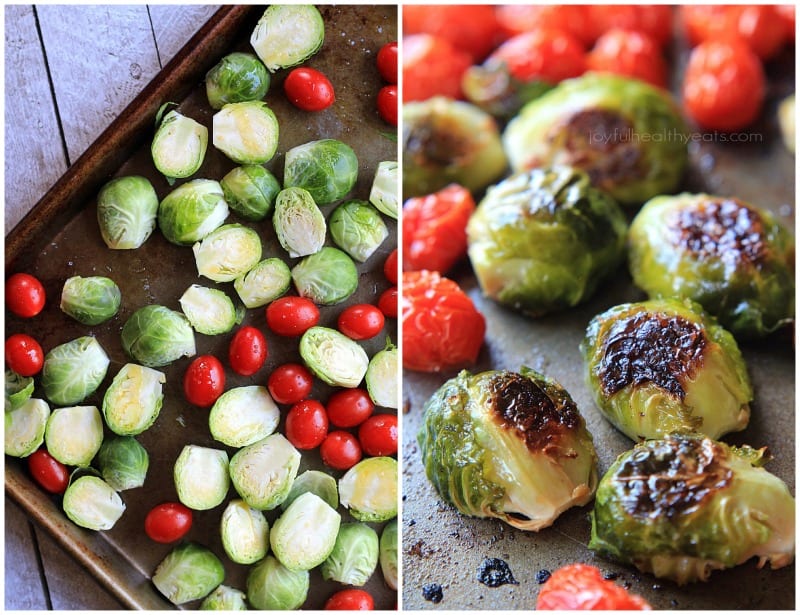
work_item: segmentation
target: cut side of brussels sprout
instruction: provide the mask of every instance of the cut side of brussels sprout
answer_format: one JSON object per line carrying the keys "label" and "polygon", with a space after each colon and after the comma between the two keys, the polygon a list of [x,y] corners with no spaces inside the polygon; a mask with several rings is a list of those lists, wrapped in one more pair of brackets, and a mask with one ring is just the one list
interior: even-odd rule
{"label": "cut side of brussels sprout", "polygon": [[182,114],[175,110],[170,110],[161,120],[151,144],[151,153],[155,167],[169,180],[189,177],[199,170],[204,160],[208,142],[208,129],[197,121]]}
{"label": "cut side of brussels sprout", "polygon": [[212,118],[213,145],[236,163],[257,165],[267,162],[272,159],[276,152],[279,138],[279,125],[274,112],[262,101],[251,101],[225,104]]}
{"label": "cut side of brussels sprout", "polygon": [[88,467],[102,445],[103,439],[103,422],[99,410],[96,406],[73,406],[54,409],[51,413],[45,429],[45,441],[46,447],[51,456],[65,465],[71,466]]}
{"label": "cut side of brussels sprout", "polygon": [[241,564],[252,564],[262,559],[267,553],[269,546],[269,525],[266,518],[262,512],[249,506],[244,501],[236,499],[230,502],[226,507],[221,519],[220,528],[223,546],[226,553],[233,562]]}
{"label": "cut side of brussels sprout", "polygon": [[117,436],[104,440],[95,458],[95,463],[103,478],[115,491],[122,491],[143,486],[149,466],[149,456],[145,448],[132,436]]}
{"label": "cut side of brussels sprout", "polygon": [[384,214],[398,220],[399,188],[399,183],[398,179],[399,169],[399,164],[395,161],[380,161],[377,167],[376,171],[370,191],[369,197],[369,201],[379,211]]}
{"label": "cut side of brussels sprout", "polygon": [[307,492],[296,498],[274,523],[270,536],[270,543],[272,551],[280,562],[290,570],[309,570],[325,561],[334,548],[341,521],[341,516],[324,501],[313,493]]}
{"label": "cut side of brussels sprout", "polygon": [[57,405],[70,405],[80,403],[95,392],[105,377],[110,360],[98,341],[93,336],[84,336],[54,347],[45,355],[41,376],[41,385],[48,400]]}
{"label": "cut side of brussels sprout", "polygon": [[35,385],[32,377],[23,377],[9,369],[5,369],[5,411],[8,412],[21,406],[29,400],[33,394]]}
{"label": "cut side of brussels sprout", "polygon": [[221,290],[193,284],[183,294],[179,300],[180,306],[193,328],[199,333],[206,335],[216,335],[228,332],[242,320],[243,314],[238,311],[229,297]]}
{"label": "cut side of brussels sprout", "polygon": [[356,184],[358,173],[358,160],[354,151],[350,146],[336,139],[322,139],[295,146],[286,152],[284,164],[284,188],[299,187],[306,189],[311,195],[315,203],[319,206],[330,204],[346,196]]}
{"label": "cut side of brussels sprout", "polygon": [[398,561],[399,537],[397,520],[392,518],[384,527],[380,537],[379,548],[380,549],[379,558],[383,578],[389,588],[396,590],[398,586],[398,570],[399,566]]}
{"label": "cut side of brussels sprout", "polygon": [[380,246],[389,234],[386,225],[377,210],[366,201],[358,200],[349,200],[336,207],[330,218],[330,226],[331,236],[334,242],[354,259],[360,262],[365,262]]}
{"label": "cut side of brussels sprout", "polygon": [[184,446],[175,463],[173,471],[175,487],[180,502],[193,510],[209,510],[221,504],[224,500],[230,486],[228,456],[226,451],[195,445]]}
{"label": "cut side of brussels sprout", "polygon": [[355,263],[347,254],[336,248],[326,246],[316,253],[305,257],[291,269],[291,276],[298,294],[311,300],[318,305],[332,305],[343,302],[354,293],[358,285],[358,273]]}
{"label": "cut side of brussels sprout", "polygon": [[219,227],[193,246],[198,273],[203,276],[217,282],[230,282],[243,275],[253,268],[261,260],[262,252],[261,240],[257,232],[250,228],[239,224],[229,224]]}
{"label": "cut side of brussels sprout", "polygon": [[196,352],[194,332],[187,318],[181,313],[159,305],[148,305],[135,311],[124,325],[121,334],[123,348],[128,355],[146,367],[158,367],[167,365],[184,356],[193,356]]}
{"label": "cut side of brussels sprout", "polygon": [[38,449],[44,441],[46,425],[50,416],[50,407],[43,399],[29,398],[19,406],[5,412],[4,435],[5,454],[16,457],[26,457]]}
{"label": "cut side of brussels sprout", "polygon": [[201,545],[189,542],[180,545],[173,549],[161,562],[156,569],[152,577],[152,581],[156,588],[173,604],[178,605],[204,598],[220,585],[224,579],[225,573],[224,566],[217,556],[209,549]]}
{"label": "cut side of brussels sprout", "polygon": [[368,581],[377,567],[379,555],[379,539],[375,530],[363,523],[344,523],[340,526],[333,550],[321,566],[321,572],[323,579],[336,581],[345,585],[362,586]]}
{"label": "cut side of brussels sprout", "polygon": [[229,213],[229,207],[225,199],[223,189],[218,181],[206,179],[196,179],[180,185],[172,191],[160,202],[158,210],[158,226],[165,238],[172,243],[183,246],[195,243],[223,224]]}
{"label": "cut side of brussels sprout", "polygon": [[319,51],[324,41],[324,22],[318,9],[312,5],[272,5],[267,8],[255,27],[250,39],[250,43],[259,57],[271,72],[297,65],[303,62]]}
{"label": "cut side of brussels sprout", "polygon": [[97,195],[97,217],[101,236],[109,249],[135,249],[140,247],[150,236],[155,228],[159,203],[155,189],[147,178],[140,176],[124,176],[112,180],[103,186]]}
{"label": "cut side of brussels sprout", "polygon": [[291,272],[288,265],[280,259],[272,257],[261,261],[243,275],[238,277],[234,281],[234,287],[245,307],[249,309],[264,306],[285,294],[291,285]]}
{"label": "cut side of brussels sprout", "polygon": [[239,448],[258,442],[274,432],[280,419],[280,411],[265,386],[252,385],[232,388],[224,392],[215,402],[209,414],[209,427],[212,437],[216,440],[232,447]]}
{"label": "cut side of brussels sprout", "polygon": [[241,52],[234,52],[223,57],[206,75],[205,81],[207,98],[210,106],[217,110],[229,103],[242,102],[262,99],[268,92],[271,81],[269,73],[261,61],[253,54]]}
{"label": "cut side of brussels sprout", "polygon": [[399,408],[398,386],[399,372],[399,353],[396,347],[390,343],[386,348],[378,352],[370,359],[365,376],[365,381],[369,395],[375,405],[387,408]]}
{"label": "cut side of brussels sprout", "polygon": [[303,188],[291,187],[283,190],[278,194],[275,203],[275,211],[273,217],[273,224],[279,242],[292,258],[313,254],[319,251],[324,245],[327,227],[324,216],[309,192]]}
{"label": "cut side of brussels sprout", "polygon": [[280,433],[273,433],[262,440],[242,448],[235,453],[230,462],[230,477],[236,491],[247,504],[259,510],[270,510],[279,506],[286,498],[299,469],[301,455],[293,445]]}
{"label": "cut side of brussels sprout", "polygon": [[95,476],[84,475],[71,482],[64,493],[62,504],[63,509],[68,518],[79,526],[95,531],[108,530],[113,527],[125,511],[126,507],[119,495],[114,489],[101,479]]}
{"label": "cut side of brussels sprout", "polygon": [[305,363],[314,374],[324,382],[332,386],[339,386],[349,388],[357,387],[363,379],[368,369],[369,361],[367,354],[359,344],[338,331],[330,328],[319,326],[310,327],[302,336],[299,345],[299,352]]}
{"label": "cut side of brussels sprout", "polygon": [[132,363],[128,363],[121,368],[106,391],[103,400],[102,410],[108,427],[118,435],[136,435],[148,429],[156,420],[160,412],[164,399],[163,385],[166,381],[165,373]]}
{"label": "cut side of brussels sprout", "polygon": [[115,282],[109,278],[101,276],[92,276],[86,277],[74,276],[67,279],[63,286],[60,301],[60,310],[84,325],[97,325],[113,317],[119,309],[121,302],[121,291]]}
{"label": "cut side of brussels sprout", "polygon": [[310,576],[307,570],[292,571],[283,566],[273,555],[269,555],[251,568],[246,580],[247,590],[247,599],[252,608],[266,611],[283,610],[297,610],[305,603],[310,586]]}
{"label": "cut side of brussels sprout", "polygon": [[255,221],[263,220],[269,213],[276,197],[280,190],[280,184],[273,174],[261,165],[244,165],[236,167],[227,173],[220,181],[224,197],[230,208],[246,220]]}
{"label": "cut side of brussels sprout", "polygon": [[398,500],[398,468],[397,461],[390,457],[371,457],[362,460],[348,470],[339,482],[340,501],[343,506],[349,509],[350,514],[356,519],[365,522],[380,522],[389,520],[397,516]]}
{"label": "cut side of brussels sprout", "polygon": [[316,470],[307,470],[298,476],[294,481],[287,497],[280,506],[284,510],[298,497],[304,493],[309,492],[313,493],[322,499],[330,506],[334,509],[337,509],[339,503],[337,481],[328,473]]}
{"label": "cut side of brussels sprout", "polygon": [[200,610],[218,610],[227,611],[248,610],[245,593],[239,590],[222,584],[212,591],[201,603],[199,607]]}

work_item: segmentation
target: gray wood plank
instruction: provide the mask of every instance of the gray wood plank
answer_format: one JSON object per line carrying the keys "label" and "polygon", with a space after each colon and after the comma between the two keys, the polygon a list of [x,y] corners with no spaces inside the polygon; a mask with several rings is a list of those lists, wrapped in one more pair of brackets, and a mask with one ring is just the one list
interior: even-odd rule
{"label": "gray wood plank", "polygon": [[161,60],[162,66],[168,62],[194,34],[218,9],[220,5],[175,5],[155,4],[149,6],[152,27]]}
{"label": "gray wood plank", "polygon": [[24,511],[6,495],[4,512],[5,520],[5,610],[46,610],[49,606],[46,600],[46,589],[43,583],[37,558],[32,526]]}

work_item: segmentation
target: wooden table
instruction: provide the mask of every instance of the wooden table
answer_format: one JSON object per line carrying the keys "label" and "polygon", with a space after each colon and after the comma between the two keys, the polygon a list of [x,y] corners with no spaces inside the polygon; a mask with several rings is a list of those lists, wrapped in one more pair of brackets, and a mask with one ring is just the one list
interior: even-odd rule
{"label": "wooden table", "polygon": [[[217,9],[219,5],[108,5],[96,6],[14,5],[5,7],[6,40],[5,85],[5,233],[10,231],[117,116]],[[5,609],[49,609],[119,609],[124,607],[59,547],[48,534],[30,522],[22,510],[7,496],[5,502]]]}

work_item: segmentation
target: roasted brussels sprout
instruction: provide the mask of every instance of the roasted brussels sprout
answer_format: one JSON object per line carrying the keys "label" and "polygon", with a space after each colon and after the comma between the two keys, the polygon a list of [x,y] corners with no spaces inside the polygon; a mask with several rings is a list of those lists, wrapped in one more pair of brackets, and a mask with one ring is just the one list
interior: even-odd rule
{"label": "roasted brussels sprout", "polygon": [[313,493],[322,499],[333,509],[337,509],[339,503],[337,482],[335,478],[328,473],[316,470],[307,470],[298,476],[294,481],[287,497],[281,504],[281,508],[284,510],[298,497],[304,493],[309,492]]}
{"label": "roasted brussels sprout", "polygon": [[303,188],[295,187],[290,187],[280,191],[276,198],[273,224],[276,235],[281,245],[289,254],[293,258],[313,254],[319,251],[324,245],[327,227],[325,218],[309,192]]}
{"label": "roasted brussels sprout", "polygon": [[399,167],[397,161],[380,161],[377,167],[369,195],[369,201],[378,211],[394,219],[398,219],[398,210],[399,196],[398,191],[399,185],[398,181]]}
{"label": "roasted brussels sprout", "polygon": [[369,362],[367,354],[359,344],[338,331],[330,328],[319,326],[310,327],[302,336],[299,345],[299,352],[308,368],[321,380],[329,385],[350,388],[357,387],[364,377],[368,368]]}
{"label": "roasted brussels sprout", "polygon": [[765,449],[757,450],[747,446],[735,447],[698,435],[673,434],[663,439],[645,441],[619,456],[601,480],[597,490],[589,548],[603,556],[633,565],[660,578],[668,578],[680,584],[707,579],[712,571],[735,566],[755,557],[759,558],[759,568],[769,561],[773,570],[787,565],[794,559],[795,525],[795,502],[784,482],[763,468]]}
{"label": "roasted brussels sprout", "polygon": [[570,167],[555,166],[516,174],[489,188],[467,225],[468,254],[478,280],[485,295],[532,316],[536,316],[577,305],[591,296],[602,282],[610,276],[624,260],[627,223],[624,214],[614,199],[591,185],[587,174]]}
{"label": "roasted brussels sprout", "polygon": [[119,309],[121,302],[121,291],[115,282],[109,278],[102,276],[92,276],[86,277],[74,276],[67,279],[63,286],[60,301],[60,310],[84,325],[97,325],[113,317]]}
{"label": "roasted brussels sprout", "polygon": [[183,294],[179,300],[181,309],[194,329],[199,333],[207,335],[216,335],[228,332],[243,320],[243,311],[237,310],[232,301],[223,290],[205,287],[194,283]]}
{"label": "roasted brussels sprout", "polygon": [[5,411],[8,412],[21,406],[31,398],[35,387],[33,377],[23,377],[9,369],[5,369]]}
{"label": "roasted brussels sprout", "polygon": [[250,39],[250,43],[267,68],[272,72],[300,64],[319,51],[324,41],[324,22],[318,9],[312,5],[272,5],[267,8],[255,27]]}
{"label": "roasted brussels sprout", "polygon": [[365,262],[380,246],[388,236],[389,232],[379,212],[366,201],[354,199],[345,202],[336,207],[330,217],[330,231],[333,242],[357,261]]}
{"label": "roasted brussels sprout", "polygon": [[523,367],[518,371],[489,371],[473,375],[464,370],[446,382],[425,404],[423,425],[417,436],[427,476],[441,496],[463,514],[479,517],[496,517],[519,529],[537,531],[552,524],[563,511],[572,506],[582,506],[591,500],[597,484],[597,458],[591,437],[573,399],[558,383],[531,369]]}
{"label": "roasted brussels sprout", "polygon": [[222,58],[206,75],[205,79],[206,91],[209,104],[213,109],[221,109],[225,104],[263,99],[269,89],[271,80],[269,73],[263,63],[253,54],[241,52],[233,52]]}
{"label": "roasted brussels sprout", "polygon": [[48,400],[57,405],[67,405],[80,403],[95,392],[105,377],[110,360],[98,341],[93,336],[83,336],[52,348],[45,356],[41,374],[41,385]]}
{"label": "roasted brussels sprout", "polygon": [[265,386],[251,385],[231,388],[225,391],[214,403],[208,417],[209,428],[212,436],[215,440],[232,447],[239,448],[258,442],[274,432],[280,419],[280,412]]}
{"label": "roasted brussels sprout", "polygon": [[324,562],[333,550],[340,526],[341,516],[323,500],[310,492],[301,495],[292,502],[275,522],[270,533],[270,545],[274,554],[283,565],[290,570],[309,570]]}
{"label": "roasted brussels sprout", "polygon": [[261,165],[244,165],[236,167],[227,173],[220,181],[225,200],[231,209],[247,220],[254,221],[263,220],[269,213],[276,197],[280,190],[280,184],[273,174]]}
{"label": "roasted brussels sprout", "polygon": [[147,178],[140,176],[125,176],[111,180],[102,187],[97,196],[97,217],[101,236],[109,249],[135,249],[143,245],[155,229],[159,202],[154,188]]}
{"label": "roasted brussels sprout", "polygon": [[84,467],[88,467],[102,445],[103,439],[103,422],[99,410],[95,405],[62,407],[54,409],[48,419],[45,431],[45,442],[48,452],[57,460],[66,465]]}
{"label": "roasted brussels sprout", "polygon": [[381,534],[379,544],[379,560],[382,573],[385,583],[392,589],[397,589],[398,585],[398,557],[399,539],[397,519],[391,519],[384,527]]}
{"label": "roasted brussels sprout", "polygon": [[115,436],[104,440],[95,458],[95,463],[102,477],[111,488],[118,492],[143,486],[149,466],[149,456],[145,448],[132,436]]}
{"label": "roasted brussels sprout", "polygon": [[780,102],[778,106],[778,119],[781,132],[781,136],[786,147],[790,152],[794,153],[796,148],[796,98],[794,92]]}
{"label": "roasted brussels sprout", "polygon": [[46,426],[51,413],[49,405],[43,400],[34,398],[29,398],[21,404],[13,409],[5,411],[4,434],[4,446],[5,454],[16,457],[26,457],[38,449],[44,441]]}
{"label": "roasted brussels sprout", "polygon": [[397,461],[391,457],[380,456],[364,458],[348,470],[339,482],[340,501],[343,506],[349,509],[350,515],[356,520],[366,522],[382,522],[393,518],[397,515],[398,503],[398,493],[397,489],[398,467]]}
{"label": "roasted brussels sprout", "polygon": [[178,605],[203,598],[208,595],[224,581],[225,572],[224,566],[217,556],[209,549],[196,543],[188,542],[175,547],[161,562],[156,569],[152,577],[152,582],[161,593],[174,604]]}
{"label": "roasted brussels sprout", "polygon": [[322,206],[341,199],[351,191],[357,181],[358,169],[358,160],[354,151],[350,146],[338,140],[329,138],[310,142],[296,146],[286,152],[284,168],[284,188],[301,187],[308,191],[317,205]]}
{"label": "roasted brussels sprout", "polygon": [[248,505],[259,510],[271,510],[279,506],[287,497],[300,465],[300,453],[281,433],[274,433],[261,440],[238,450],[232,457],[229,468],[231,480],[237,493]]}
{"label": "roasted brussels sprout", "polygon": [[365,376],[365,382],[369,396],[375,405],[387,408],[399,408],[398,386],[399,370],[399,353],[397,347],[389,342],[386,348],[378,352],[370,359]]}
{"label": "roasted brussels sprout", "polygon": [[240,224],[226,224],[209,233],[204,239],[197,243],[193,247],[198,273],[203,276],[217,282],[227,282],[232,281],[248,272],[261,260],[262,252],[261,239],[256,231]]}
{"label": "roasted brussels sprout", "polygon": [[151,153],[154,165],[167,179],[171,183],[177,178],[186,178],[198,171],[202,164],[206,153],[208,141],[208,130],[205,126],[173,109],[161,117],[167,105],[163,105],[159,111],[156,120],[158,126],[151,145]]}
{"label": "roasted brussels sprout", "polygon": [[220,610],[225,611],[248,610],[245,594],[237,589],[221,584],[208,595],[204,598],[199,607],[200,610]]}
{"label": "roasted brussels sprout", "polygon": [[677,106],[667,92],[640,81],[607,73],[588,73],[581,77],[563,81],[555,88],[525,105],[506,127],[502,139],[513,170],[520,171],[556,164],[572,165],[586,171],[594,185],[610,194],[623,205],[638,205],[655,195],[674,191],[680,181],[687,162],[687,130]]}
{"label": "roasted brussels sprout", "polygon": [[121,334],[123,348],[128,355],[146,367],[157,367],[167,365],[184,356],[193,356],[196,352],[194,333],[188,319],[181,313],[159,305],[148,305],[135,311],[123,326]]}
{"label": "roasted brussels sprout", "polygon": [[261,261],[248,271],[234,280],[234,287],[246,308],[254,308],[263,306],[285,294],[291,285],[291,272],[287,264],[280,259],[272,257]]}
{"label": "roasted brussels sprout", "polygon": [[614,426],[634,440],[657,438],[676,432],[698,432],[715,439],[729,432],[743,430],[748,424],[753,393],[742,355],[732,335],[690,301],[671,298],[618,305],[595,317],[590,323],[580,347],[585,362],[587,382],[602,413]]}
{"label": "roasted brussels sprout", "polygon": [[324,579],[336,581],[347,585],[362,586],[368,581],[377,567],[379,555],[379,538],[377,532],[369,526],[363,523],[342,523],[340,528],[332,551],[326,560],[321,564],[321,573]]}
{"label": "roasted brussels sprout", "polygon": [[511,73],[506,62],[495,57],[490,56],[483,64],[470,66],[464,73],[462,79],[462,86],[466,99],[470,102],[496,118],[507,120],[514,116],[526,103],[537,98],[552,88],[552,84],[540,79],[525,81],[515,78]]}
{"label": "roasted brussels sprout", "polygon": [[226,104],[212,118],[213,145],[237,164],[259,165],[272,159],[277,149],[279,134],[279,124],[273,111],[262,101],[250,101]]}
{"label": "roasted brussels sprout", "polygon": [[243,500],[235,499],[228,503],[223,513],[220,524],[220,529],[223,546],[226,553],[233,562],[241,564],[251,564],[260,560],[266,555],[269,545],[269,525],[266,518],[262,512],[247,505]]}
{"label": "roasted brussels sprout", "polygon": [[629,236],[629,264],[634,283],[652,297],[680,295],[697,301],[739,339],[763,337],[793,319],[795,303],[794,266],[794,238],[772,213],[734,198],[685,193],[680,195],[656,197],[644,205],[631,224]]}
{"label": "roasted brussels sprout", "polygon": [[291,269],[291,276],[298,294],[311,300],[318,305],[332,305],[343,302],[354,293],[358,285],[358,273],[355,263],[346,253],[336,248],[326,246],[316,253],[305,257]]}
{"label": "roasted brussels sprout", "polygon": [[173,474],[175,488],[180,502],[189,508],[196,510],[209,510],[219,505],[224,501],[230,485],[229,470],[229,459],[226,451],[190,444],[184,446],[174,465]]}
{"label": "roasted brussels sprout", "polygon": [[310,585],[310,576],[307,570],[292,571],[285,567],[273,555],[269,555],[251,568],[246,581],[248,601],[253,608],[267,611],[299,609],[306,601]]}
{"label": "roasted brussels sprout", "polygon": [[192,245],[223,224],[229,213],[229,208],[219,181],[205,179],[196,179],[180,185],[169,193],[160,203],[158,211],[158,226],[165,238],[172,243],[179,245]]}
{"label": "roasted brussels sprout", "polygon": [[108,427],[118,435],[137,435],[149,428],[156,420],[160,412],[164,399],[163,386],[166,381],[165,374],[157,370],[132,363],[128,363],[121,368],[104,394],[102,409]]}
{"label": "roasted brussels sprout", "polygon": [[111,529],[116,523],[125,511],[126,507],[119,495],[114,489],[99,477],[91,475],[83,475],[71,481],[63,496],[62,507],[67,517],[79,526],[96,531]]}

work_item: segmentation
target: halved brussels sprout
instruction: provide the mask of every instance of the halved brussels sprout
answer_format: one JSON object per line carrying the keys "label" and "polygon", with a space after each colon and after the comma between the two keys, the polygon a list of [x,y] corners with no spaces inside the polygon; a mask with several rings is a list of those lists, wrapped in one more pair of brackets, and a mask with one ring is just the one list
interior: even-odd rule
{"label": "halved brussels sprout", "polygon": [[597,458],[591,437],[573,399],[558,383],[533,370],[523,367],[518,371],[489,371],[473,375],[465,371],[445,383],[425,404],[424,423],[417,437],[428,477],[440,495],[463,514],[479,517],[498,518],[519,529],[537,531],[552,524],[563,511],[573,506],[583,506],[591,500],[597,484]]}
{"label": "halved brussels sprout", "polygon": [[97,198],[97,217],[101,236],[109,249],[137,249],[149,238],[155,228],[159,203],[155,189],[147,178],[140,176],[126,176],[112,179],[100,189]]}
{"label": "halved brussels sprout", "polygon": [[399,353],[397,347],[389,342],[386,348],[378,352],[370,359],[365,376],[366,385],[369,396],[375,405],[387,408],[399,408],[398,386],[399,374]]}
{"label": "halved brussels sprout", "polygon": [[263,512],[247,505],[243,500],[236,499],[229,502],[222,515],[220,529],[223,546],[226,553],[233,562],[241,564],[252,564],[262,559],[267,553],[269,546],[269,525]]}
{"label": "halved brussels sprout", "polygon": [[244,165],[233,168],[220,181],[226,201],[231,209],[244,218],[251,221],[259,221],[264,219],[269,213],[276,197],[280,190],[280,184],[273,174],[261,165]]}
{"label": "halved brussels sprout", "polygon": [[30,398],[14,409],[5,411],[4,435],[5,454],[16,457],[26,457],[38,449],[44,441],[46,426],[51,413],[49,405],[42,399]]}
{"label": "halved brussels sprout", "polygon": [[291,284],[291,272],[287,264],[279,258],[268,258],[259,262],[247,272],[234,280],[234,287],[246,308],[254,308],[264,306],[283,295],[287,292]]}
{"label": "halved brussels sprout", "polygon": [[95,392],[105,377],[110,360],[98,341],[93,336],[83,336],[52,348],[45,356],[41,374],[41,384],[46,398],[56,405],[70,405],[80,403]]}
{"label": "halved brussels sprout", "polygon": [[195,179],[180,185],[169,193],[159,204],[158,215],[158,226],[165,238],[172,243],[179,245],[192,245],[223,224],[230,212],[220,182],[207,179]]}
{"label": "halved brussels sprout", "polygon": [[324,245],[327,227],[325,218],[309,192],[303,188],[295,187],[290,187],[282,190],[277,196],[275,203],[275,211],[273,217],[273,223],[276,235],[281,245],[289,254],[293,258],[300,256],[306,256],[318,252]]}
{"label": "halved brussels sprout", "polygon": [[106,391],[103,399],[102,410],[108,427],[118,435],[138,435],[150,427],[159,415],[164,400],[163,385],[166,381],[165,373],[132,363],[128,363],[121,368]]}
{"label": "halved brussels sprout", "polygon": [[397,589],[398,585],[398,552],[399,544],[398,525],[396,519],[391,519],[384,527],[380,537],[379,547],[380,551],[379,556],[379,560],[383,577],[387,585],[392,589]]}
{"label": "halved brussels sprout", "polygon": [[379,555],[379,538],[375,530],[363,523],[342,523],[336,538],[333,550],[321,566],[321,572],[323,579],[336,581],[343,584],[355,586],[363,586],[369,579],[377,567]]}
{"label": "halved brussels sprout", "polygon": [[748,425],[753,394],[744,360],[733,336],[703,312],[699,305],[681,299],[662,299],[616,306],[595,317],[588,327],[580,348],[585,362],[587,382],[603,415],[621,431],[634,440],[663,437],[674,432],[698,432],[715,439],[729,432],[742,430]]}
{"label": "halved brussels sprout", "polygon": [[467,225],[469,257],[484,294],[498,302],[535,316],[574,306],[588,299],[624,260],[627,223],[624,213],[614,199],[591,185],[587,174],[573,168],[556,166],[516,174],[489,188]]}
{"label": "halved brussels sprout", "polygon": [[354,293],[358,285],[358,273],[355,263],[347,254],[336,248],[326,246],[316,253],[305,257],[291,269],[291,275],[298,294],[311,300],[318,305],[333,305],[344,301]]}
{"label": "halved brussels sprout", "polygon": [[122,491],[143,486],[149,466],[149,456],[145,448],[132,436],[116,436],[104,440],[95,458],[95,463],[103,479],[116,491]]}
{"label": "halved brussels sprout", "polygon": [[230,485],[229,471],[229,459],[226,451],[191,444],[184,446],[174,465],[173,472],[174,482],[179,501],[193,510],[206,510],[214,508],[223,502],[226,496]]}
{"label": "halved brussels sprout", "polygon": [[225,104],[263,99],[268,92],[271,80],[269,73],[261,61],[253,54],[241,52],[234,52],[225,56],[207,73],[205,78],[206,92],[209,104],[215,110],[221,109]]}
{"label": "halved brussels sprout", "polygon": [[251,101],[226,104],[212,117],[213,145],[237,164],[262,164],[272,159],[277,149],[279,134],[279,125],[274,112],[262,101]]}
{"label": "halved brussels sprout", "polygon": [[226,224],[213,231],[202,240],[193,246],[198,273],[216,282],[230,282],[251,270],[261,260],[262,252],[261,240],[257,232],[250,228],[239,224]]}
{"label": "halved brussels sprout", "polygon": [[211,434],[214,439],[231,447],[240,448],[258,442],[274,432],[280,419],[280,411],[265,386],[252,385],[232,388],[224,392],[215,402],[209,414],[208,422]]}
{"label": "halved brussels sprout", "polygon": [[62,507],[67,517],[79,526],[96,531],[111,529],[116,523],[125,511],[126,507],[119,495],[111,486],[97,476],[89,475],[83,475],[70,482],[63,496]]}
{"label": "halved brussels sprout", "polygon": [[283,566],[273,555],[269,555],[251,568],[247,578],[247,598],[252,608],[267,611],[299,609],[306,601],[310,585],[310,576],[307,570],[292,571]]}
{"label": "halved brussels sprout", "polygon": [[121,302],[121,291],[115,282],[109,278],[102,276],[92,276],[86,277],[74,276],[67,279],[63,286],[60,301],[60,310],[84,325],[97,325],[113,317],[118,312]]}
{"label": "halved brussels sprout", "polygon": [[490,56],[483,64],[470,66],[462,76],[462,89],[467,100],[500,120],[507,120],[514,116],[528,102],[537,98],[551,89],[554,85],[542,80],[522,81],[513,77],[506,62]]}
{"label": "halved brussels sprout", "polygon": [[687,297],[699,303],[739,339],[764,337],[793,319],[795,306],[794,259],[794,238],[772,213],[734,198],[702,194],[686,194],[656,197],[646,203],[631,223],[629,238],[629,265],[634,282],[652,298],[677,295]]}
{"label": "halved brussels sprout", "polygon": [[795,538],[795,502],[784,481],[763,469],[765,449],[729,446],[702,436],[673,434],[664,439],[644,441],[618,457],[601,480],[597,490],[589,548],[603,556],[633,565],[660,578],[668,578],[679,584],[708,579],[711,571],[735,566],[757,556],[759,568],[769,561],[773,570],[790,564],[794,560]]}
{"label": "halved brussels sprout", "polygon": [[369,202],[373,205],[382,213],[395,219],[398,219],[399,187],[398,177],[399,171],[399,166],[397,161],[380,161],[377,167],[369,195]]}
{"label": "halved brussels sprout", "polygon": [[5,369],[5,411],[8,412],[21,406],[27,402],[31,397],[34,391],[34,381],[32,377],[23,377],[9,369]]}
{"label": "halved brussels sprout", "polygon": [[237,493],[248,505],[259,510],[272,510],[281,504],[287,497],[300,465],[300,453],[281,433],[273,433],[262,440],[242,448],[235,453],[231,460],[229,469],[231,480]]}
{"label": "halved brussels sprout", "polygon": [[243,320],[243,311],[237,310],[232,301],[223,290],[193,284],[184,292],[179,301],[182,310],[192,326],[198,333],[209,335],[216,335],[228,332]]}
{"label": "halved brussels sprout", "polygon": [[310,327],[302,336],[299,345],[299,352],[308,368],[321,380],[329,385],[350,388],[357,387],[363,379],[368,369],[369,361],[367,354],[359,344],[335,329],[319,326]]}
{"label": "halved brussels sprout", "polygon": [[333,241],[354,259],[360,262],[365,262],[374,253],[387,237],[389,233],[385,223],[376,209],[366,201],[355,199],[340,204],[332,213],[330,219],[330,230]]}
{"label": "halved brussels sprout", "polygon": [[103,431],[103,423],[99,409],[95,406],[88,405],[57,408],[52,411],[47,422],[45,433],[45,442],[48,452],[57,460],[66,465],[84,467],[89,466],[102,444],[104,436]]}
{"label": "halved brussels sprout", "polygon": [[343,506],[349,509],[351,516],[357,520],[367,522],[382,522],[393,518],[397,515],[398,501],[398,468],[397,461],[390,457],[370,457],[362,460],[348,470],[339,482],[340,501]]}
{"label": "halved brussels sprout", "polygon": [[237,589],[221,584],[208,595],[204,598],[199,607],[199,610],[220,610],[227,611],[248,610],[245,593]]}
{"label": "halved brussels sprout", "polygon": [[178,605],[206,597],[223,582],[225,574],[224,566],[217,556],[209,549],[199,544],[188,542],[175,547],[161,562],[157,567],[152,577],[152,581],[156,588],[173,604]]}
{"label": "halved brussels sprout", "polygon": [[340,515],[323,500],[312,493],[308,492],[301,495],[292,502],[275,522],[270,533],[270,547],[277,558],[288,570],[309,570],[324,562],[333,550],[341,521]]}
{"label": "halved brussels sprout", "polygon": [[[207,148],[208,140],[208,129],[197,121],[182,114],[175,110],[171,110],[162,117],[157,118],[157,129],[151,145],[151,153],[154,165],[170,182],[177,178],[186,178],[198,171],[203,162]],[[159,110],[159,117],[164,109]]]}
{"label": "halved brussels sprout", "polygon": [[270,5],[259,20],[250,38],[250,43],[260,58],[271,72],[297,65],[303,62],[319,51],[324,41],[324,22],[318,9],[312,5]]}
{"label": "halved brussels sprout", "polygon": [[336,139],[327,138],[295,146],[286,152],[284,168],[284,188],[301,187],[308,191],[317,205],[322,206],[338,200],[347,195],[356,184],[358,173],[358,160],[354,151],[350,146]]}
{"label": "halved brussels sprout", "polygon": [[307,470],[296,477],[286,498],[281,504],[281,508],[284,510],[298,497],[304,493],[309,492],[313,493],[322,499],[330,506],[334,509],[338,508],[339,501],[338,494],[338,489],[336,481],[331,475],[321,471],[315,470]]}
{"label": "halved brussels sprout", "polygon": [[148,305],[135,311],[123,326],[121,334],[123,348],[128,355],[146,367],[157,367],[167,365],[184,356],[193,356],[196,352],[195,340],[193,330],[187,318],[181,313],[159,305]]}

